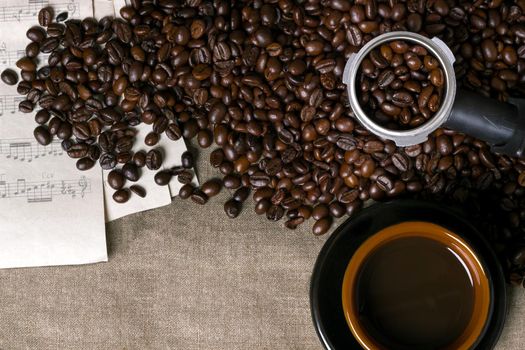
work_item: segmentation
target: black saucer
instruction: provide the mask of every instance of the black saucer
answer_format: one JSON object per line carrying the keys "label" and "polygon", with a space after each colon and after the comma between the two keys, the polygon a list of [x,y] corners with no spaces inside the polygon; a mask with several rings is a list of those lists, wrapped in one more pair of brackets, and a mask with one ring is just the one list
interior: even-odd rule
{"label": "black saucer", "polygon": [[492,286],[493,302],[491,306],[491,315],[487,326],[475,349],[486,350],[494,348],[502,331],[506,315],[507,307],[506,286],[502,269],[498,259],[489,245],[482,237],[477,229],[465,219],[459,211],[453,210],[437,203],[412,200],[399,200],[391,202],[374,204],[338,227],[324,245],[315,264],[311,280],[310,297],[311,312],[316,331],[324,347],[330,350],[355,349],[361,349],[348,327],[342,310],[341,289],[344,274],[349,261],[356,249],[371,235],[388,226],[407,221],[426,221],[440,225],[458,234],[469,243],[487,269],[487,275]]}

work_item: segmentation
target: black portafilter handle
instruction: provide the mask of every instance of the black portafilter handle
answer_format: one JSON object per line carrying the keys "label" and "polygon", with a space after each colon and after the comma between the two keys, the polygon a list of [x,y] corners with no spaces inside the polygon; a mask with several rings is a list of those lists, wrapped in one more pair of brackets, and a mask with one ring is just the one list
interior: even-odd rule
{"label": "black portafilter handle", "polygon": [[525,150],[525,99],[515,98],[509,98],[509,102],[502,102],[492,98],[485,97],[477,93],[465,90],[457,90],[454,103],[449,117],[443,126],[450,129],[467,134],[484,141],[490,145],[492,151],[514,157],[523,157]]}

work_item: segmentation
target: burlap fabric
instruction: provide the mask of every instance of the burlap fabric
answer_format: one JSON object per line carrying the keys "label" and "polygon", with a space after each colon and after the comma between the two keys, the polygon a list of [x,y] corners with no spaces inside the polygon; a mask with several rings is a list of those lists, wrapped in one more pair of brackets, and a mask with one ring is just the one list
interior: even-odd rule
{"label": "burlap fabric", "polygon": [[[254,214],[250,202],[239,219],[231,220],[224,215],[222,204],[229,194],[224,192],[204,207],[177,199],[170,206],[126,217],[107,226],[110,262],[85,266],[0,270],[0,349],[182,349],[186,350],[223,349],[321,349],[310,319],[308,294],[310,274],[317,255],[325,239],[311,236],[309,224],[293,232]],[[522,316],[525,309],[525,291],[514,289],[511,295],[511,308],[508,321],[498,349],[525,349],[525,322]],[[204,164],[209,152],[204,152],[199,159],[199,173],[202,180],[214,175]]]}

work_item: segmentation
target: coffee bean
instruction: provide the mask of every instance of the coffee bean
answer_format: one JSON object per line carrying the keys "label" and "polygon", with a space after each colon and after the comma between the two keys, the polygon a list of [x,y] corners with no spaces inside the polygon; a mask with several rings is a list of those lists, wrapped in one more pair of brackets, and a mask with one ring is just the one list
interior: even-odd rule
{"label": "coffee bean", "polygon": [[142,187],[138,185],[134,185],[130,186],[131,193],[132,192],[142,198],[146,197],[146,190]]}
{"label": "coffee bean", "polygon": [[52,137],[47,127],[46,127],[42,125],[35,128],[34,132],[34,136],[38,143],[45,146],[50,144],[52,140]]}
{"label": "coffee bean", "polygon": [[126,180],[124,176],[120,170],[114,170],[110,171],[107,177],[107,179],[109,186],[116,190],[122,189],[124,185]]}
{"label": "coffee bean", "polygon": [[157,172],[154,177],[154,180],[156,184],[160,186],[164,186],[168,185],[172,177],[172,175],[171,171],[163,170],[158,172]]}
{"label": "coffee bean", "polygon": [[28,57],[23,57],[16,62],[16,66],[22,70],[27,71],[35,71],[36,69],[36,65],[33,60],[32,60]]}
{"label": "coffee bean", "polygon": [[197,189],[193,191],[190,197],[193,202],[199,204],[199,205],[203,205],[207,203],[208,199],[208,198],[205,193]]}
{"label": "coffee bean", "polygon": [[82,158],[77,161],[76,165],[77,169],[81,171],[85,171],[90,169],[95,165],[95,161],[90,158],[86,157],[87,158]]}
{"label": "coffee bean", "polygon": [[125,178],[130,181],[135,182],[139,180],[140,176],[140,171],[137,166],[133,163],[126,163],[122,168],[122,173]]}
{"label": "coffee bean", "polygon": [[220,191],[222,187],[222,183],[220,180],[216,179],[211,179],[202,184],[200,188],[208,197],[212,197],[218,194]]}
{"label": "coffee bean", "polygon": [[317,236],[325,234],[330,229],[332,222],[332,221],[331,217],[326,217],[321,219],[320,219],[315,222],[312,229],[313,234]]}
{"label": "coffee bean", "polygon": [[190,183],[191,184],[186,184],[181,187],[179,191],[179,197],[183,199],[186,199],[190,197],[194,190],[194,186]]}
{"label": "coffee bean", "polygon": [[180,183],[185,184],[186,184],[190,183],[193,179],[193,172],[189,170],[184,170],[178,174],[177,179]]}
{"label": "coffee bean", "polygon": [[187,169],[190,169],[194,167],[194,158],[192,153],[188,151],[185,151],[181,156],[181,162],[183,167]]}
{"label": "coffee bean", "polygon": [[251,191],[249,187],[240,187],[235,191],[233,195],[233,199],[237,201],[242,203],[243,202],[247,199],[250,194],[250,190]]}
{"label": "coffee bean", "polygon": [[120,204],[125,203],[129,200],[130,196],[130,193],[128,189],[120,189],[115,192],[114,193],[112,197],[115,202],[120,203]]}
{"label": "coffee bean", "polygon": [[38,14],[38,21],[41,26],[46,27],[52,22],[53,18],[53,9],[50,7],[45,7],[40,10]]}
{"label": "coffee bean", "polygon": [[160,136],[159,134],[154,132],[151,132],[147,134],[144,140],[144,143],[148,146],[153,146],[157,144],[159,142]]}
{"label": "coffee bean", "polygon": [[1,74],[0,76],[3,82],[8,85],[14,85],[18,82],[18,78],[17,73],[10,69],[5,69]]}
{"label": "coffee bean", "polygon": [[117,164],[117,160],[114,154],[110,153],[103,153],[100,157],[99,162],[102,169],[109,170],[114,168]]}
{"label": "coffee bean", "polygon": [[65,21],[68,17],[68,12],[63,12],[59,13],[56,17],[56,21],[58,22],[62,22]]}
{"label": "coffee bean", "polygon": [[161,167],[163,158],[161,153],[158,149],[155,149],[148,151],[145,162],[148,169],[153,170],[157,170]]}
{"label": "coffee bean", "polygon": [[240,214],[242,205],[241,202],[238,201],[234,199],[229,199],[224,205],[224,210],[226,214],[229,218],[235,218]]}

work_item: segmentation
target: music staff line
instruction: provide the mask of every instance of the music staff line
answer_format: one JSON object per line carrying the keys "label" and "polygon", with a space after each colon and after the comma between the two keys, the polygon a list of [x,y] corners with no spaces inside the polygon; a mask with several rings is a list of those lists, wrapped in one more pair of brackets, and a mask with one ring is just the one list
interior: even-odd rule
{"label": "music staff line", "polygon": [[7,113],[14,114],[18,112],[18,106],[20,102],[26,99],[26,97],[25,96],[15,95],[1,95],[0,98],[0,117]]}
{"label": "music staff line", "polygon": [[[16,6],[0,6],[0,22],[18,22],[36,19],[41,8],[49,6],[50,2],[46,0],[29,0],[26,5]],[[70,2],[51,3],[56,13],[59,13],[67,11],[69,14],[69,18],[73,17],[79,10],[80,2],[74,1],[68,1]]]}
{"label": "music staff line", "polygon": [[41,145],[33,139],[5,139],[0,141],[0,156],[4,156],[7,159],[24,162],[31,162],[36,159],[47,157],[57,157],[62,156],[64,152],[61,146],[61,140],[53,140],[50,145],[45,146]]}
{"label": "music staff line", "polygon": [[26,179],[18,179],[12,182],[7,182],[3,180],[0,180],[0,199],[13,198],[26,198],[28,203],[33,203],[52,202],[55,196],[71,196],[72,199],[79,198],[84,198],[86,194],[91,193],[91,183],[84,175],[80,179],[76,180],[37,181],[26,181]]}

